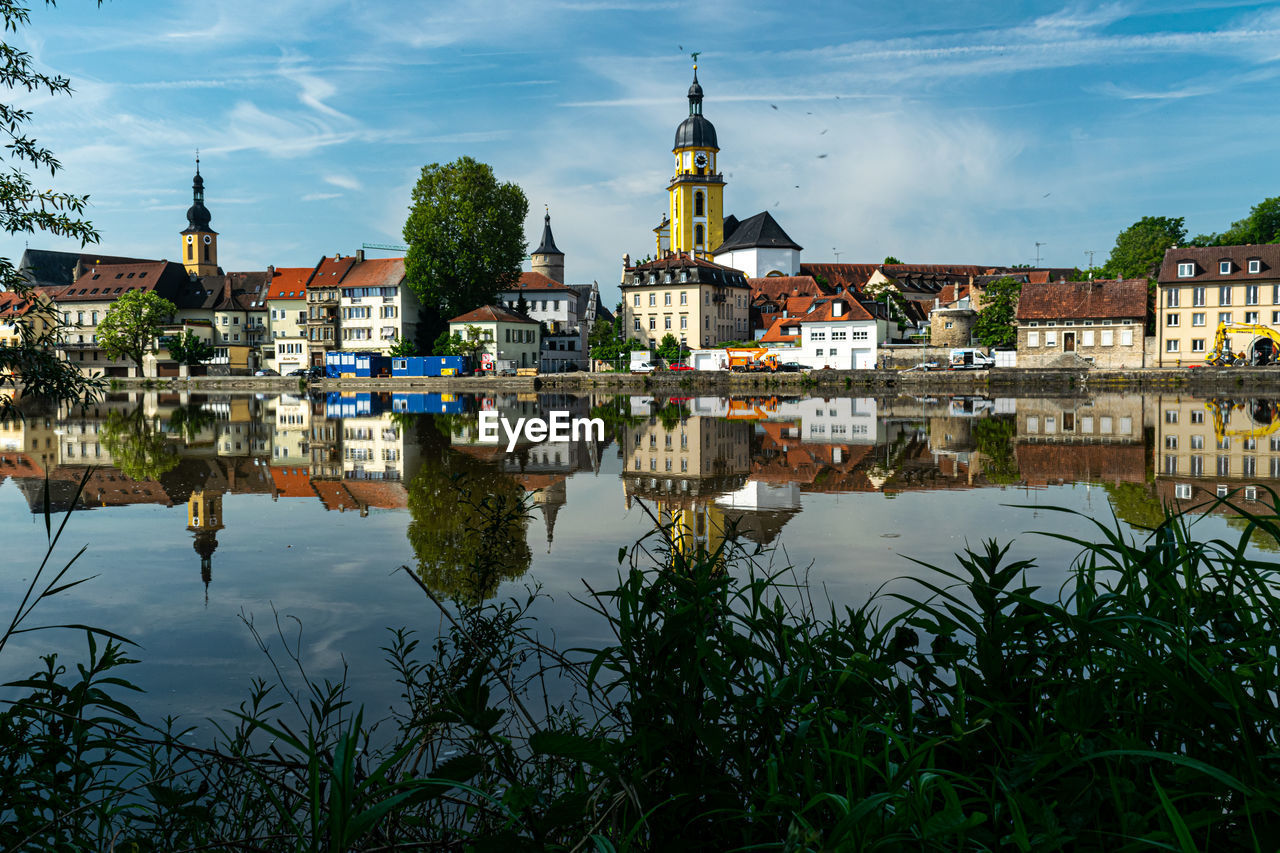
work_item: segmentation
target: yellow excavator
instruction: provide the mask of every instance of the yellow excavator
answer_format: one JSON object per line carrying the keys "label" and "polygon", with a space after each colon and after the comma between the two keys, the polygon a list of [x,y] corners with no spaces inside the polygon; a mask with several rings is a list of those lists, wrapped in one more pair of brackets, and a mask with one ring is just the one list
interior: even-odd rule
{"label": "yellow excavator", "polygon": [[[1252,364],[1268,364],[1280,361],[1280,333],[1267,326],[1251,324],[1243,324],[1221,323],[1216,332],[1213,349],[1206,355],[1205,364],[1213,366],[1242,366]],[[1239,333],[1267,339],[1271,345],[1270,357],[1263,360],[1258,358],[1258,354],[1252,351],[1235,353],[1231,347],[1229,335]]]}
{"label": "yellow excavator", "polygon": [[[1220,441],[1227,437],[1237,437],[1245,439],[1258,439],[1268,436],[1280,428],[1280,405],[1273,401],[1255,399],[1239,402],[1229,399],[1215,398],[1205,402],[1205,408],[1210,411],[1216,439]],[[1232,411],[1238,411],[1248,419],[1244,428],[1228,429],[1227,425]]]}

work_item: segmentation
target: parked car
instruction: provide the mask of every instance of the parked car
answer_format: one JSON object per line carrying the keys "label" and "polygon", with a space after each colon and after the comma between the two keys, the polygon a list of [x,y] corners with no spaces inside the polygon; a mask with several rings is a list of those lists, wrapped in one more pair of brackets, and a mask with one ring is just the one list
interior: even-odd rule
{"label": "parked car", "polygon": [[783,362],[777,367],[778,372],[802,372],[807,369],[805,366],[798,362],[790,361],[792,362]]}
{"label": "parked car", "polygon": [[326,368],[323,366],[314,366],[309,369],[308,377],[312,379],[322,379],[327,378]]}
{"label": "parked car", "polygon": [[279,372],[270,368],[259,368],[253,375],[257,377],[276,377],[280,376]]}
{"label": "parked car", "polygon": [[667,369],[673,371],[692,371],[694,368],[689,364],[681,362],[677,362],[669,365]]}
{"label": "parked car", "polygon": [[655,372],[655,366],[648,362],[640,362],[632,365],[630,371],[632,374],[647,374]]}
{"label": "parked car", "polygon": [[310,372],[308,368],[297,368],[286,373],[285,376],[292,377],[304,377],[308,376]]}

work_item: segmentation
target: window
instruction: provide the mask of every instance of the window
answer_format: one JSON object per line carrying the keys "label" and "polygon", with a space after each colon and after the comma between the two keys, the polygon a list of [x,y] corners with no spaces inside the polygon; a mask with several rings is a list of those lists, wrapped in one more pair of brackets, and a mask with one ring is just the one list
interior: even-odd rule
{"label": "window", "polygon": [[1174,424],[1178,423],[1178,410],[1165,410],[1165,423]]}
{"label": "window", "polygon": [[1197,313],[1193,313],[1192,318],[1192,326],[1205,326],[1205,312],[1199,312]]}
{"label": "window", "polygon": [[1178,446],[1178,437],[1173,435],[1165,436],[1165,448],[1167,449],[1176,450]]}
{"label": "window", "polygon": [[1218,316],[1218,321],[1221,325],[1222,323],[1228,324],[1232,323],[1232,312],[1220,312]]}
{"label": "window", "polygon": [[1259,321],[1259,311],[1246,311],[1244,317],[1244,322],[1247,324],[1257,324]]}
{"label": "window", "polygon": [[1195,353],[1201,353],[1205,352],[1205,339],[1193,339],[1191,342],[1191,351]]}
{"label": "window", "polygon": [[1190,438],[1190,447],[1194,450],[1200,450],[1204,448],[1204,435],[1192,435]]}
{"label": "window", "polygon": [[1219,265],[1219,270],[1220,274],[1225,275],[1230,274],[1233,270],[1232,262],[1228,260],[1222,260]]}
{"label": "window", "polygon": [[672,296],[671,292],[664,292],[664,306],[670,306],[672,303]]}
{"label": "window", "polygon": [[1055,347],[1057,344],[1057,331],[1045,331],[1045,347]]}
{"label": "window", "polygon": [[1170,353],[1175,353],[1179,352],[1179,341],[1175,339],[1166,340],[1166,351]]}
{"label": "window", "polygon": [[1188,262],[1178,263],[1178,277],[1193,277],[1195,274],[1195,264]]}
{"label": "window", "polygon": [[636,308],[640,306],[640,295],[641,294],[637,293],[633,295],[633,304]]}
{"label": "window", "polygon": [[1193,307],[1203,307],[1205,304],[1205,287],[1201,286],[1197,286],[1192,289],[1193,303]]}
{"label": "window", "polygon": [[1100,333],[1100,346],[1107,347],[1113,346],[1114,342],[1114,331],[1110,329],[1103,329]]}
{"label": "window", "polygon": [[649,293],[649,307],[656,307],[656,293]]}
{"label": "window", "polygon": [[1219,302],[1220,306],[1228,306],[1232,304],[1232,287],[1229,285],[1224,285],[1219,287]]}
{"label": "window", "polygon": [[669,315],[664,318],[664,329],[668,330],[672,329],[672,319]]}
{"label": "window", "polygon": [[1190,422],[1194,424],[1200,424],[1204,423],[1204,411],[1194,410],[1190,414]]}
{"label": "window", "polygon": [[1173,308],[1179,307],[1180,299],[1180,288],[1171,288],[1166,293],[1166,307]]}
{"label": "window", "polygon": [[649,330],[656,330],[656,317],[649,317]]}
{"label": "window", "polygon": [[1166,325],[1169,327],[1175,327],[1179,326],[1180,315],[1175,313],[1166,315]]}
{"label": "window", "polygon": [[1259,300],[1259,289],[1257,285],[1248,285],[1245,289],[1245,305],[1257,305]]}
{"label": "window", "polygon": [[680,316],[680,329],[683,330],[687,329],[688,325],[688,316]]}
{"label": "window", "polygon": [[694,196],[694,216],[705,216],[704,207],[704,196],[702,192],[696,192]]}
{"label": "window", "polygon": [[1261,272],[1261,261],[1258,259],[1250,259],[1248,262],[1248,274],[1257,274]]}
{"label": "window", "polygon": [[687,305],[687,296],[688,296],[687,292],[680,292],[680,297],[679,304],[683,306],[683,305]]}
{"label": "window", "polygon": [[1039,419],[1035,416],[1028,416],[1026,423],[1026,431],[1029,433],[1037,433],[1039,430]]}
{"label": "window", "polygon": [[694,242],[696,247],[702,247],[704,243],[704,226],[700,224],[695,226],[694,233]]}
{"label": "window", "polygon": [[1190,500],[1192,491],[1190,484],[1180,483],[1175,485],[1175,498],[1179,500]]}
{"label": "window", "polygon": [[1094,331],[1090,329],[1082,332],[1082,336],[1081,345],[1085,347],[1094,347]]}

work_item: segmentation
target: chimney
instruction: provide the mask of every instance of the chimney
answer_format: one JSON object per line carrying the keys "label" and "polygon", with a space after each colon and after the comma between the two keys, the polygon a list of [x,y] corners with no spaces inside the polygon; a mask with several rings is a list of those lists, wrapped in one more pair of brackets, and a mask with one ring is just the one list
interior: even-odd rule
{"label": "chimney", "polygon": [[624,268],[631,268],[631,258],[628,252],[623,254],[623,260]]}
{"label": "chimney", "polygon": [[356,251],[356,262],[360,263],[364,262],[365,258],[365,252],[363,248]]}

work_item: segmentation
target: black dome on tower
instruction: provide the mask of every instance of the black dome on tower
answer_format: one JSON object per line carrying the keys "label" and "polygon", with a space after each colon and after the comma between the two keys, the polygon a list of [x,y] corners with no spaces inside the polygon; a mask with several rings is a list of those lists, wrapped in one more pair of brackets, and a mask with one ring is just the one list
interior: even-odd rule
{"label": "black dome on tower", "polygon": [[211,214],[204,204],[204,190],[203,179],[199,172],[199,162],[197,158],[196,173],[193,179],[193,203],[186,213],[189,225],[188,231],[210,232]]}
{"label": "black dome on tower", "polygon": [[693,81],[688,91],[688,97],[690,104],[690,115],[679,126],[676,131],[674,148],[695,147],[713,148],[718,150],[716,131],[712,123],[702,115],[703,90],[697,79],[695,65]]}

